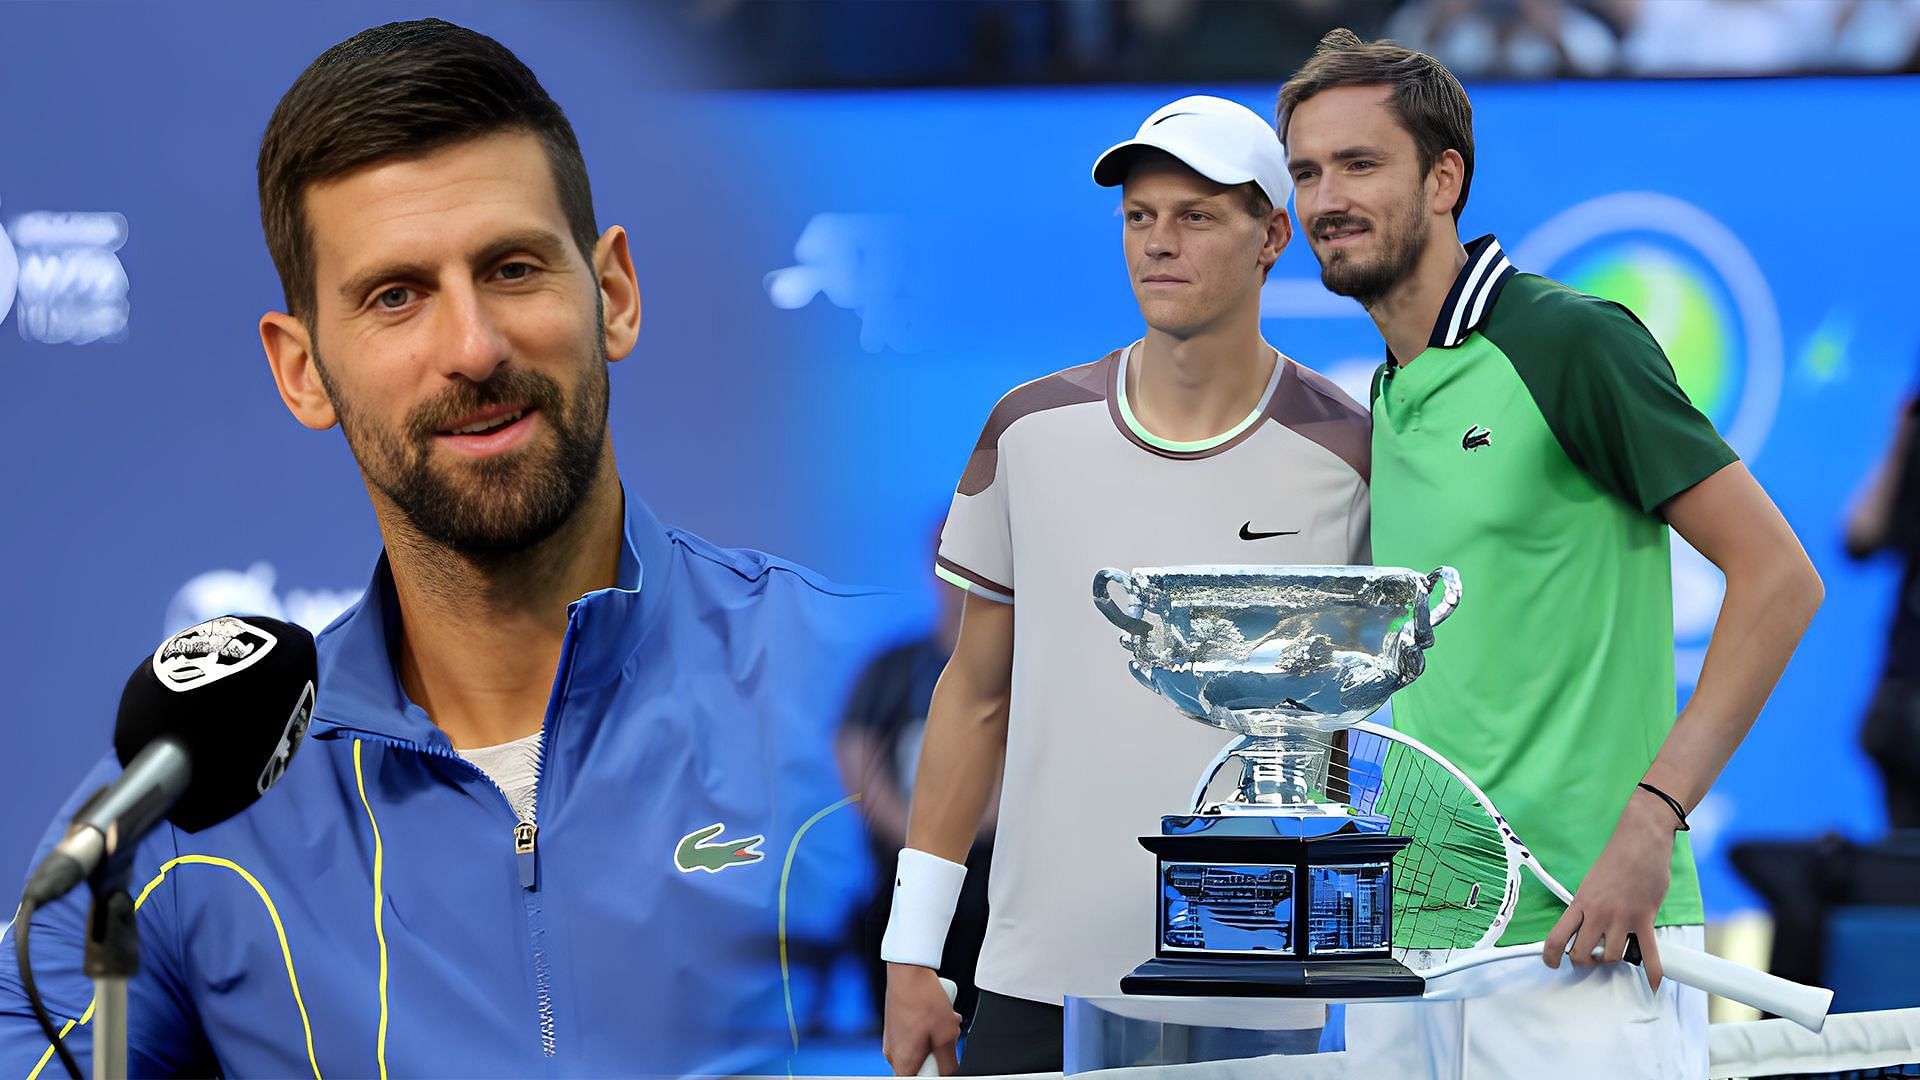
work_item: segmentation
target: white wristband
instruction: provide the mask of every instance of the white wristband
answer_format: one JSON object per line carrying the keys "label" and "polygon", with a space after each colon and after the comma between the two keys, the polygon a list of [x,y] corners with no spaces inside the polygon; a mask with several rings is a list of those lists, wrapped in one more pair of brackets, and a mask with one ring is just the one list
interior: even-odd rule
{"label": "white wristband", "polygon": [[966,874],[965,866],[916,849],[904,848],[899,852],[890,918],[881,945],[880,957],[886,962],[912,964],[937,970]]}

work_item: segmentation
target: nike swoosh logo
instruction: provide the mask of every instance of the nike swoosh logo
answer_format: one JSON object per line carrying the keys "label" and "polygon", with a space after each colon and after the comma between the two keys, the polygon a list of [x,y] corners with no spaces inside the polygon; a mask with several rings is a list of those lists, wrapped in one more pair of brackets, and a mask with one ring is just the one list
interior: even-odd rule
{"label": "nike swoosh logo", "polygon": [[716,823],[683,837],[676,848],[675,863],[680,872],[689,873],[697,870],[713,873],[731,866],[751,864],[762,860],[765,856],[757,849],[764,841],[764,836],[757,835],[743,839],[712,840],[726,829],[724,823]]}
{"label": "nike swoosh logo", "polygon": [[1250,532],[1250,520],[1242,525],[1238,534],[1241,539],[1250,541],[1280,536],[1297,535],[1299,530],[1264,532]]}

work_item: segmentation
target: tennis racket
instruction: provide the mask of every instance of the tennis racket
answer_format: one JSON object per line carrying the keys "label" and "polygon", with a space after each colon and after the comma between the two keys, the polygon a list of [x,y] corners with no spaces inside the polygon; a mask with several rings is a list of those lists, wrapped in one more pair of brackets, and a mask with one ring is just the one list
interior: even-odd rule
{"label": "tennis racket", "polygon": [[[1523,873],[1530,873],[1564,904],[1572,902],[1572,893],[1542,866],[1476,783],[1438,753],[1407,734],[1369,722],[1354,724],[1329,752],[1328,796],[1363,811],[1388,818],[1390,833],[1414,840],[1395,857],[1393,868],[1393,953],[1408,967],[1429,978],[1513,956],[1526,950],[1492,948],[1514,914]],[[1786,1018],[1819,1032],[1831,1003],[1832,990],[1796,983],[1696,950],[1668,944],[1659,949],[1666,977]]]}

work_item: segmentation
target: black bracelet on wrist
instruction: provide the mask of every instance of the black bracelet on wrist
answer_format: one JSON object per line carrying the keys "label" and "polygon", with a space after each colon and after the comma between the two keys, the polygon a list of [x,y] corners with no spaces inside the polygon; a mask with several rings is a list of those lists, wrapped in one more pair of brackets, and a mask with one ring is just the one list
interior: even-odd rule
{"label": "black bracelet on wrist", "polygon": [[1678,818],[1679,823],[1676,831],[1689,831],[1690,827],[1686,814],[1679,802],[1667,793],[1652,785],[1643,781],[1639,783],[1638,787],[1652,793],[1666,803]]}

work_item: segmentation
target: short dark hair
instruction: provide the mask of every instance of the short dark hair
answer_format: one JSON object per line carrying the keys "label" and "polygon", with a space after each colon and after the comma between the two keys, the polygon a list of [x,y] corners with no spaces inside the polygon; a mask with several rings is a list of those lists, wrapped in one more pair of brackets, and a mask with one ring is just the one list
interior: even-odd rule
{"label": "short dark hair", "polygon": [[304,200],[309,187],[377,163],[420,158],[455,143],[505,131],[522,130],[537,136],[545,148],[572,239],[590,264],[598,236],[586,167],[574,132],[565,116],[531,72],[512,52],[490,37],[440,19],[424,19],[369,28],[327,50],[308,66],[279,102],[267,126],[257,161],[262,228],[291,314],[311,322],[315,303],[314,246]]}
{"label": "short dark hair", "polygon": [[1422,174],[1429,172],[1447,148],[1459,153],[1465,165],[1461,191],[1452,211],[1457,222],[1466,204],[1474,168],[1472,109],[1463,87],[1450,71],[1433,57],[1386,41],[1364,42],[1350,30],[1339,28],[1324,35],[1312,56],[1280,90],[1276,125],[1282,144],[1286,144],[1291,116],[1301,103],[1324,90],[1347,86],[1383,85],[1391,89],[1389,104],[1403,128],[1412,136],[1418,151]]}

